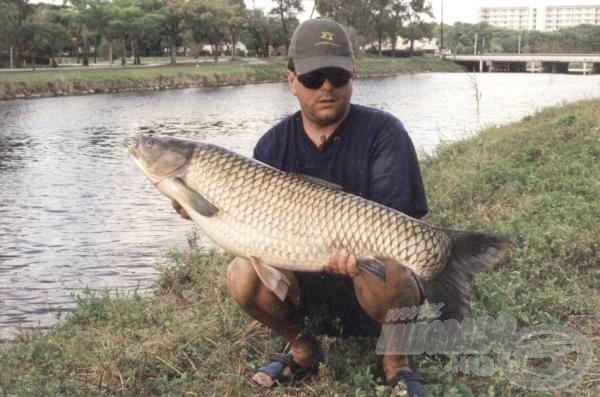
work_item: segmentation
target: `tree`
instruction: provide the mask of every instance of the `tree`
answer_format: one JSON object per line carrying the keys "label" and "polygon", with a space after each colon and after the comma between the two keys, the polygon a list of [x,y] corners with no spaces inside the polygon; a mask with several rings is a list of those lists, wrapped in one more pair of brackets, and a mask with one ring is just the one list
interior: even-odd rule
{"label": "tree", "polygon": [[159,11],[163,16],[161,27],[161,31],[166,37],[168,42],[170,57],[170,64],[176,64],[177,43],[181,38],[186,28],[184,22],[189,14],[189,2],[186,0],[159,0],[162,6]]}
{"label": "tree", "polygon": [[281,25],[273,18],[265,15],[263,11],[259,9],[247,10],[242,32],[241,33],[242,40],[248,49],[256,51],[257,55],[266,58],[270,57],[270,50],[271,46],[275,46],[285,40]]}
{"label": "tree", "polygon": [[114,61],[113,50],[114,42],[120,38],[125,28],[123,22],[119,20],[119,10],[114,2],[102,3],[99,10],[102,20],[102,36],[106,39],[108,46],[108,57],[109,65],[113,65]]}
{"label": "tree", "polygon": [[407,26],[403,30],[403,36],[410,44],[410,55],[412,56],[414,49],[414,41],[424,38],[431,38],[433,34],[433,24],[424,22],[422,18],[425,15],[433,17],[432,9],[430,4],[426,4],[424,0],[411,0],[406,14],[406,18],[408,22]]}
{"label": "tree", "polygon": [[232,55],[232,59],[236,59],[236,50],[239,32],[240,32],[242,28],[244,23],[245,9],[245,4],[243,0],[228,0],[228,3],[231,7],[232,13],[227,21],[227,25],[230,35],[230,39],[232,47],[231,53]]}
{"label": "tree", "polygon": [[[89,66],[89,55],[90,39],[97,37],[97,31],[95,31],[101,21],[100,21],[96,12],[96,8],[99,2],[98,0],[69,0],[73,7],[72,14],[72,21],[71,25],[73,28],[74,37],[81,48],[81,52],[83,59],[82,66]],[[78,53],[78,60],[79,58],[79,51]],[[95,48],[97,45],[95,42]]]}
{"label": "tree", "polygon": [[291,24],[293,24],[292,20],[296,20],[297,13],[303,11],[303,9],[301,0],[271,0],[277,5],[271,9],[270,14],[279,16],[280,21],[285,39],[284,43],[286,52],[287,53],[290,44],[292,28]]}
{"label": "tree", "polygon": [[22,21],[21,14],[21,10],[15,2],[10,2],[3,0],[0,4],[0,46],[9,49],[9,64],[11,69],[14,68],[14,54],[15,48],[18,44],[19,31]]}
{"label": "tree", "polygon": [[192,32],[193,39],[198,43],[208,43],[211,47],[211,52],[215,60],[218,61],[219,54],[222,43],[227,40],[228,34],[228,28],[227,23],[234,13],[233,8],[224,2],[213,0],[206,0],[192,6],[188,26]]}
{"label": "tree", "polygon": [[389,0],[367,0],[368,9],[370,10],[371,26],[375,34],[375,37],[377,41],[377,51],[379,58],[382,54],[382,46],[389,24],[389,7],[390,5]]}
{"label": "tree", "polygon": [[29,4],[28,0],[2,0],[0,3],[0,44],[9,48],[10,67],[14,68],[15,64],[20,67],[19,59],[21,51],[26,45],[25,41],[26,37],[25,33],[30,32],[24,32],[26,19],[33,13],[34,6]]}
{"label": "tree", "polygon": [[372,16],[366,1],[364,0],[329,0],[325,1],[317,1],[316,8],[320,15],[332,19],[348,28],[348,32],[355,43],[358,42],[372,41],[376,36],[372,24]]}
{"label": "tree", "polygon": [[36,71],[36,60],[37,52],[41,49],[43,41],[43,26],[32,18],[23,22],[20,30],[20,34],[26,44],[30,57],[30,61],[32,65],[33,70]]}
{"label": "tree", "polygon": [[137,6],[142,13],[136,13],[131,21],[130,28],[131,46],[132,50],[133,64],[137,65],[141,64],[139,45],[145,39],[154,38],[164,24],[165,16],[160,11],[156,3],[152,0],[137,0]]}
{"label": "tree", "polygon": [[392,57],[396,57],[397,39],[401,31],[403,26],[403,22],[407,17],[408,6],[407,1],[409,0],[391,0],[389,4],[390,12],[388,27],[388,35],[389,35],[392,47]]}
{"label": "tree", "polygon": [[42,45],[47,52],[51,62],[51,67],[58,67],[55,56],[69,46],[70,42],[70,36],[67,27],[60,11],[50,9],[40,8],[36,19],[41,26]]}

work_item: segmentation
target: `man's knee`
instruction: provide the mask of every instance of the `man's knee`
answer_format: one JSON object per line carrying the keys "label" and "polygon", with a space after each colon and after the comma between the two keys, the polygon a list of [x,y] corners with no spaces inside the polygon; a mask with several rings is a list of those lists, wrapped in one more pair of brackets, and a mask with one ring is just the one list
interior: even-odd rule
{"label": "man's knee", "polygon": [[392,309],[415,306],[419,304],[420,300],[420,292],[416,281],[410,269],[396,264],[390,263],[386,273],[386,281],[382,284],[380,281],[365,275],[361,285],[355,282],[355,289],[359,303],[365,312],[372,318],[382,324],[384,323],[387,312]]}
{"label": "man's knee", "polygon": [[228,265],[227,272],[227,285],[230,296],[241,306],[244,307],[252,306],[257,295],[257,292],[260,287],[260,280],[251,263],[243,258],[237,257]]}

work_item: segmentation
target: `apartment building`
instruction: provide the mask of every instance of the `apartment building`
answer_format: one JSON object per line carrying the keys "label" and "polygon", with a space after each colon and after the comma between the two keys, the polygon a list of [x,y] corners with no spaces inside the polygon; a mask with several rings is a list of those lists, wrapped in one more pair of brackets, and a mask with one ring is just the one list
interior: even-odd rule
{"label": "apartment building", "polygon": [[519,30],[526,30],[531,28],[530,19],[530,14],[534,9],[527,7],[482,7],[480,10],[480,22],[486,22],[495,26]]}
{"label": "apartment building", "polygon": [[576,26],[580,24],[587,24],[600,25],[600,0],[593,4],[571,5],[549,4],[541,6],[493,6],[480,8],[479,17],[479,22],[486,22],[492,25],[517,30],[529,30],[554,31],[564,27],[569,27]]}
{"label": "apartment building", "polygon": [[559,28],[566,27],[576,26],[580,24],[585,24],[600,25],[600,5],[584,5],[580,6],[547,6],[545,10],[545,17],[544,30],[551,31],[558,30]]}

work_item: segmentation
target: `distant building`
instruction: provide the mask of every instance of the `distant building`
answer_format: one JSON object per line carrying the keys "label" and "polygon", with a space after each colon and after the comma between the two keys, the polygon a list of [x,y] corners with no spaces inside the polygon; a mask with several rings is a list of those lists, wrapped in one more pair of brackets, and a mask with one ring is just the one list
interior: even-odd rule
{"label": "distant building", "polygon": [[564,27],[570,27],[582,24],[600,25],[600,5],[583,5],[579,6],[547,6],[545,12],[545,17],[544,30],[551,31],[557,30]]}
{"label": "distant building", "polygon": [[547,5],[538,7],[526,6],[520,6],[484,7],[480,8],[479,17],[479,22],[486,22],[494,26],[518,30],[530,30],[553,31],[566,27],[571,27],[584,24],[600,25],[600,4],[594,5]]}
{"label": "distant building", "polygon": [[[488,23],[494,26],[496,26],[510,29],[523,30],[531,29],[535,25],[535,20],[537,11],[535,8],[525,7],[482,7],[480,10],[480,14],[479,21]],[[534,21],[532,21],[532,16]]]}

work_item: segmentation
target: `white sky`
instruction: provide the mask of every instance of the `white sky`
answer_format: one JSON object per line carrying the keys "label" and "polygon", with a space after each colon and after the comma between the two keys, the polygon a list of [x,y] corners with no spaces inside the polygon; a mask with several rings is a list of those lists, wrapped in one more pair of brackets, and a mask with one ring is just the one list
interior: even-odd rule
{"label": "white sky", "polygon": [[[443,1],[444,9],[444,23],[452,24],[458,21],[469,23],[478,23],[479,7],[520,6],[524,6],[541,7],[547,5],[600,5],[600,0],[434,0],[430,0],[432,5],[436,22],[440,22],[441,5]],[[273,7],[274,3],[272,0],[244,0],[248,8],[262,8],[267,12]],[[298,16],[301,21],[309,19],[314,3],[312,0],[303,0],[302,2],[305,11]]]}

